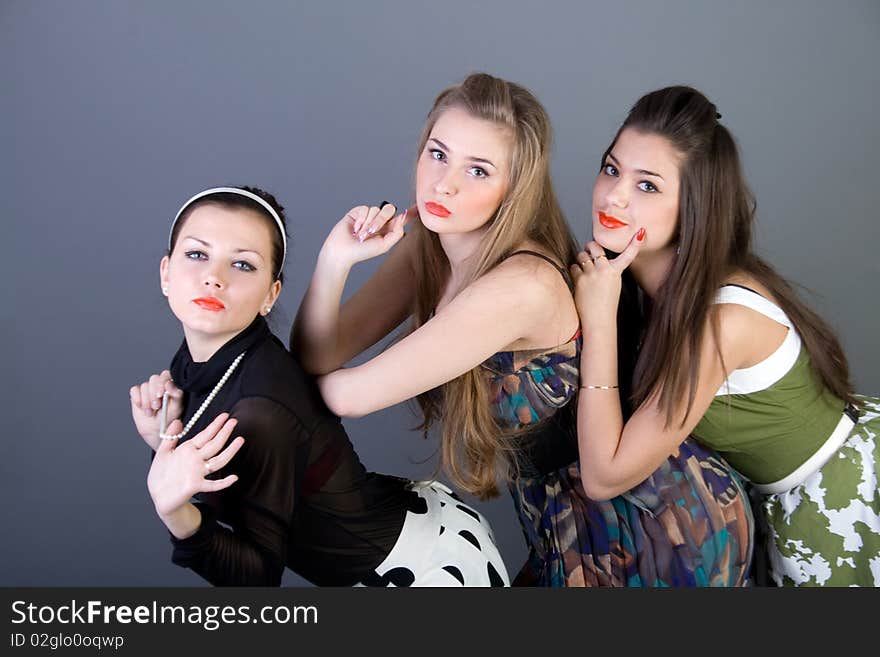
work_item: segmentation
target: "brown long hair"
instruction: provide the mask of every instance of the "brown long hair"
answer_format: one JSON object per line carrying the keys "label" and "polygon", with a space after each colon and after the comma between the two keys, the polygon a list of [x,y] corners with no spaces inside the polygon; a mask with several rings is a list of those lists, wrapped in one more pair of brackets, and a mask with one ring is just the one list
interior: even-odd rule
{"label": "brown long hair", "polygon": [[[462,288],[498,265],[527,238],[539,244],[564,267],[575,259],[577,248],[555,194],[549,173],[551,129],[546,111],[533,94],[522,86],[479,72],[439,94],[428,116],[420,139],[418,153],[422,152],[438,117],[450,108],[461,108],[474,117],[492,122],[509,130],[513,138],[510,178],[506,195],[490,222],[490,227],[478,246],[475,265]],[[503,463],[512,464],[509,441],[504,440],[505,430],[496,423],[491,414],[486,377],[479,366],[434,390],[416,397],[424,418],[419,428],[426,433],[436,421],[441,424],[440,465],[455,485],[484,499],[498,495],[497,480],[499,475],[508,473]],[[417,224],[412,232],[418,243],[417,289],[412,330],[427,322],[440,299],[450,273],[448,260],[436,234]]]}
{"label": "brown long hair", "polygon": [[[681,156],[677,243],[679,249],[668,276],[652,300],[642,295],[645,330],[634,374],[632,401],[637,406],[656,393],[670,426],[681,399],[688,398],[685,420],[693,405],[700,362],[700,346],[717,290],[734,271],[747,272],[766,287],[795,326],[811,359],[813,370],[826,387],[843,400],[853,402],[853,390],[843,349],[829,326],[800,300],[790,284],[752,251],[752,234],[756,204],[745,180],[735,139],[720,120],[716,107],[700,92],[687,86],[672,86],[649,93],[636,102],[602,159],[603,163],[625,128],[666,138]],[[715,320],[710,325],[717,342],[719,328]],[[630,274],[626,285],[635,285]]]}

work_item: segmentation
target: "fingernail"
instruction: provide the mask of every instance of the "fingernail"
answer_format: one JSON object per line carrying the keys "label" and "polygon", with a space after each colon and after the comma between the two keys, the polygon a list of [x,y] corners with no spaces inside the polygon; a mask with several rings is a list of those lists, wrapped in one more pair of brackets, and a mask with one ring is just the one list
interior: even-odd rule
{"label": "fingernail", "polygon": [[643,227],[639,229],[639,230],[636,237],[638,241],[642,241],[645,237],[646,231],[644,227]]}

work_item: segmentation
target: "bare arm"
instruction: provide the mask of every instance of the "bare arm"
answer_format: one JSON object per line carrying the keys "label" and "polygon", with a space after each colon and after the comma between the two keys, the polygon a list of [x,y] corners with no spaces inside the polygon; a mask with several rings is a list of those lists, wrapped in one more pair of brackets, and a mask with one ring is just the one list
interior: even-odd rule
{"label": "bare arm", "polygon": [[[582,389],[579,398],[577,416],[579,454],[585,491],[593,499],[608,499],[628,490],[645,480],[688,436],[702,417],[725,378],[711,329],[707,326],[704,332],[697,387],[694,403],[685,419],[686,399],[680,401],[670,424],[666,427],[666,414],[660,406],[656,392],[623,424],[618,390]],[[582,385],[595,385],[617,380],[616,341],[615,327],[609,327],[609,333],[600,340],[586,335],[581,358]],[[729,348],[724,362],[729,364],[734,356]]]}
{"label": "bare arm", "polygon": [[358,417],[395,404],[437,387],[476,367],[490,356],[518,340],[531,338],[564,301],[562,294],[568,295],[556,272],[548,266],[537,267],[520,259],[510,259],[483,276],[463,290],[430,320],[414,332],[381,354],[360,366],[336,371],[319,378],[318,383],[327,406],[339,416]]}
{"label": "bare arm", "polygon": [[726,373],[718,356],[719,346],[726,365],[734,370],[746,358],[749,328],[742,320],[742,314],[736,307],[718,306],[711,311],[717,313],[720,327],[720,344],[716,343],[708,318],[702,341],[696,393],[693,404],[687,416],[687,399],[680,400],[668,427],[665,413],[659,406],[657,390],[624,425],[618,391],[588,386],[614,386],[618,385],[616,307],[620,289],[620,275],[638,251],[626,249],[614,262],[601,257],[593,264],[571,267],[576,283],[576,299],[584,333],[584,346],[581,356],[581,391],[578,404],[578,445],[585,492],[594,499],[608,499],[628,490],[645,480],[691,432],[702,417],[726,377]]}
{"label": "bare arm", "polygon": [[[404,237],[403,227],[407,216],[401,215],[389,222],[394,206],[387,206],[382,212],[362,206],[353,209],[334,227],[321,250],[310,285],[302,301],[291,331],[291,348],[307,372],[320,374],[333,371],[381,339],[406,318],[411,308],[415,287],[412,265],[413,240],[403,240],[391,253],[369,280],[341,307],[341,299],[350,270],[356,262],[388,251]],[[353,231],[369,218],[372,210],[374,221],[378,226],[376,233],[361,241]]]}

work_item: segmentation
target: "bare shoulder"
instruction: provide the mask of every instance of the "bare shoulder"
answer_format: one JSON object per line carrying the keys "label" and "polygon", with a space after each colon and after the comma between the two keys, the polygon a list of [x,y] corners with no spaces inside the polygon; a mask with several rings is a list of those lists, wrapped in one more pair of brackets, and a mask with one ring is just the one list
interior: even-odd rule
{"label": "bare shoulder", "polygon": [[731,341],[738,341],[746,338],[749,331],[754,329],[753,322],[756,316],[761,317],[756,312],[745,306],[732,303],[714,304],[710,310],[710,315],[718,324],[720,337],[722,344]]}
{"label": "bare shoulder", "polygon": [[[744,305],[733,303],[714,304],[710,312],[717,322],[719,329],[720,348],[727,361],[738,363],[737,367],[748,367],[764,359],[780,345],[787,332],[787,328],[769,317]],[[744,273],[738,273],[728,278],[727,283],[748,287],[776,305],[776,300],[761,282]]]}
{"label": "bare shoulder", "polygon": [[542,258],[527,254],[516,254],[507,258],[478,281],[482,290],[497,297],[506,310],[516,315],[519,320],[525,320],[524,332],[519,339],[506,347],[513,350],[541,348],[561,344],[570,339],[577,329],[579,322],[573,298],[566,280],[558,269]]}
{"label": "bare shoulder", "polygon": [[[543,344],[544,340],[555,339],[542,334],[534,335],[542,319],[563,312],[567,304],[571,305],[574,314],[573,299],[560,273],[547,262],[534,256],[524,255],[516,255],[506,259],[471,283],[461,295],[474,295],[491,301],[492,306],[522,317],[532,318],[528,324],[533,327],[523,336],[529,344],[534,339]],[[518,344],[516,348],[525,348]]]}
{"label": "bare shoulder", "polygon": [[[566,280],[560,271],[545,259],[531,254],[519,253],[509,256],[487,275],[495,273],[499,280],[507,280],[516,284],[516,288],[523,299],[532,299],[556,303],[563,299],[571,296]],[[554,262],[555,258],[547,254],[543,254]],[[564,271],[565,263],[557,263]],[[530,249],[536,252],[541,253],[536,249]]]}

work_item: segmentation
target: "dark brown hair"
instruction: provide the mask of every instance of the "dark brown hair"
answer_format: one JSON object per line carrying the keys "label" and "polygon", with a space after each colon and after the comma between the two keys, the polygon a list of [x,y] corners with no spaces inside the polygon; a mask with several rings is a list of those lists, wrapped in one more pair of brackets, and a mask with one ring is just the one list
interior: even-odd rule
{"label": "dark brown hair", "polygon": [[[274,219],[260,203],[243,195],[232,192],[217,192],[194,201],[179,218],[172,230],[168,255],[170,256],[176,244],[180,230],[194,209],[203,205],[215,204],[232,209],[247,209],[255,212],[265,219],[271,227],[272,243],[272,265],[273,279],[278,280],[283,283],[283,273],[280,268],[284,254],[284,244],[278,227]],[[276,212],[286,230],[286,220],[284,209],[272,194],[256,187],[248,186],[234,186],[258,196],[268,203]]]}
{"label": "dark brown hair", "polygon": [[[675,420],[674,415],[682,399],[688,400],[684,421],[691,409],[696,391],[700,359],[700,346],[716,293],[733,272],[746,272],[766,287],[795,326],[811,359],[813,371],[830,391],[847,402],[854,401],[848,366],[842,347],[829,326],[799,299],[789,283],[752,252],[752,234],[756,205],[745,180],[735,139],[720,120],[716,107],[700,92],[687,86],[672,86],[646,94],[636,102],[602,159],[603,164],[624,128],[665,138],[681,156],[677,243],[678,251],[668,275],[653,300],[642,294],[644,325],[641,348],[634,372],[632,400],[637,407],[656,392],[668,426]],[[711,325],[717,341],[719,328],[714,320]],[[631,276],[627,276],[627,285],[635,285]]]}

